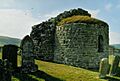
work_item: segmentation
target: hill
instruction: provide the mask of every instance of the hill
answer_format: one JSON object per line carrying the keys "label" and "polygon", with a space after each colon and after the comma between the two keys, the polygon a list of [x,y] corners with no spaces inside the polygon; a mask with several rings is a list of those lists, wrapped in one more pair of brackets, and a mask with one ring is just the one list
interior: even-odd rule
{"label": "hill", "polygon": [[120,49],[120,44],[112,44],[114,45],[110,45],[118,49]]}
{"label": "hill", "polygon": [[4,46],[5,44],[9,44],[18,45],[19,47],[20,43],[21,40],[17,38],[13,38],[4,36],[0,36],[0,46]]}

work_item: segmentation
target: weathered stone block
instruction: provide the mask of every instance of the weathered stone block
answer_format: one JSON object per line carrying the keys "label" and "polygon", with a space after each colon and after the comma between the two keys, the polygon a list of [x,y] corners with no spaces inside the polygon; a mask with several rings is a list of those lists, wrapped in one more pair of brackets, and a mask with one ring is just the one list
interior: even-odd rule
{"label": "weathered stone block", "polygon": [[120,61],[120,56],[116,55],[118,56],[114,56],[113,61],[110,68],[110,73],[108,74],[112,75],[116,75],[117,73],[118,66]]}
{"label": "weathered stone block", "polygon": [[109,69],[109,65],[108,58],[104,58],[102,59],[101,59],[100,63],[99,72],[100,74],[99,73],[99,78],[105,78],[107,74]]}

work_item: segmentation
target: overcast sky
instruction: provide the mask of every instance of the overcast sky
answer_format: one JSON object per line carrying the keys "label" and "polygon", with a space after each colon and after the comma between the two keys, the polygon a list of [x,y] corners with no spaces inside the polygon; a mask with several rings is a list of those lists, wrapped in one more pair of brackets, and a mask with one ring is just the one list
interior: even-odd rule
{"label": "overcast sky", "polygon": [[110,27],[110,44],[120,44],[120,0],[0,0],[0,36],[8,36],[18,38],[23,38],[26,34],[30,34],[32,28],[31,27],[31,26],[39,23],[46,20],[51,17],[53,17],[62,12],[66,10],[69,10],[75,8],[82,8],[89,11],[92,15],[92,17],[94,17],[102,20],[108,23]]}

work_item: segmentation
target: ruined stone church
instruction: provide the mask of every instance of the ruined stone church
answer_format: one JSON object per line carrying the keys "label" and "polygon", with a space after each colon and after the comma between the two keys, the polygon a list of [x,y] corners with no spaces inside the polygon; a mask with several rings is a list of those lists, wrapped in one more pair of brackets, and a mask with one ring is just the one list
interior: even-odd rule
{"label": "ruined stone church", "polygon": [[91,17],[91,14],[90,14],[86,11],[82,9],[78,8],[79,9],[72,9],[69,11],[65,11],[62,13],[61,13],[56,17],[50,19],[37,25],[34,25],[32,28],[31,34],[30,35],[34,42],[35,46],[35,47],[34,51],[39,59],[49,61],[53,61],[59,63],[61,63],[74,66],[86,68],[98,68],[99,66],[100,59],[104,57],[108,57],[109,39],[109,27],[107,23],[105,22]]}

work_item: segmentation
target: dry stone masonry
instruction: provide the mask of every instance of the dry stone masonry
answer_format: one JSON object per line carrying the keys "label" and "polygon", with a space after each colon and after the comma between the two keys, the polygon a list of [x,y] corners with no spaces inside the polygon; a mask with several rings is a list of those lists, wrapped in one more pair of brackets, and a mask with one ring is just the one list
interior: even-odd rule
{"label": "dry stone masonry", "polygon": [[55,34],[54,31],[55,33],[55,28],[53,23],[51,23],[53,22],[49,20],[48,22],[44,22],[38,25],[33,26],[33,30],[31,34],[31,36],[34,42],[35,46],[35,51],[38,57],[42,59],[43,60],[48,60],[48,61],[53,59],[54,45],[54,37],[55,39],[54,34]]}
{"label": "dry stone masonry", "polygon": [[48,21],[40,23],[41,24],[35,25],[32,27],[32,31],[30,35],[34,42],[35,46],[35,51],[38,57],[39,58],[43,60],[52,61],[53,61],[54,55],[55,39],[55,35],[56,27],[57,23],[61,21],[62,19],[73,16],[74,15],[80,15],[85,16],[83,15],[91,16],[88,12],[79,8],[77,9],[71,9],[70,11],[66,11],[58,15],[57,17],[49,19]]}
{"label": "dry stone masonry", "polygon": [[37,71],[38,67],[37,69],[37,65],[35,65],[34,54],[34,45],[32,40],[28,35],[24,37],[21,43],[21,46],[20,46],[22,50],[22,72],[25,73],[33,72]]}
{"label": "dry stone masonry", "polygon": [[32,31],[30,35],[34,42],[35,46],[35,52],[40,59],[49,61],[53,61],[58,63],[62,63],[79,67],[88,68],[98,68],[99,66],[100,59],[108,57],[109,38],[109,29],[108,24],[102,21],[91,17],[91,14],[90,14],[86,11],[82,9],[78,8],[79,9],[71,9],[70,11],[66,11],[58,15],[57,17],[49,19],[48,21],[44,22],[41,23],[32,27]]}

